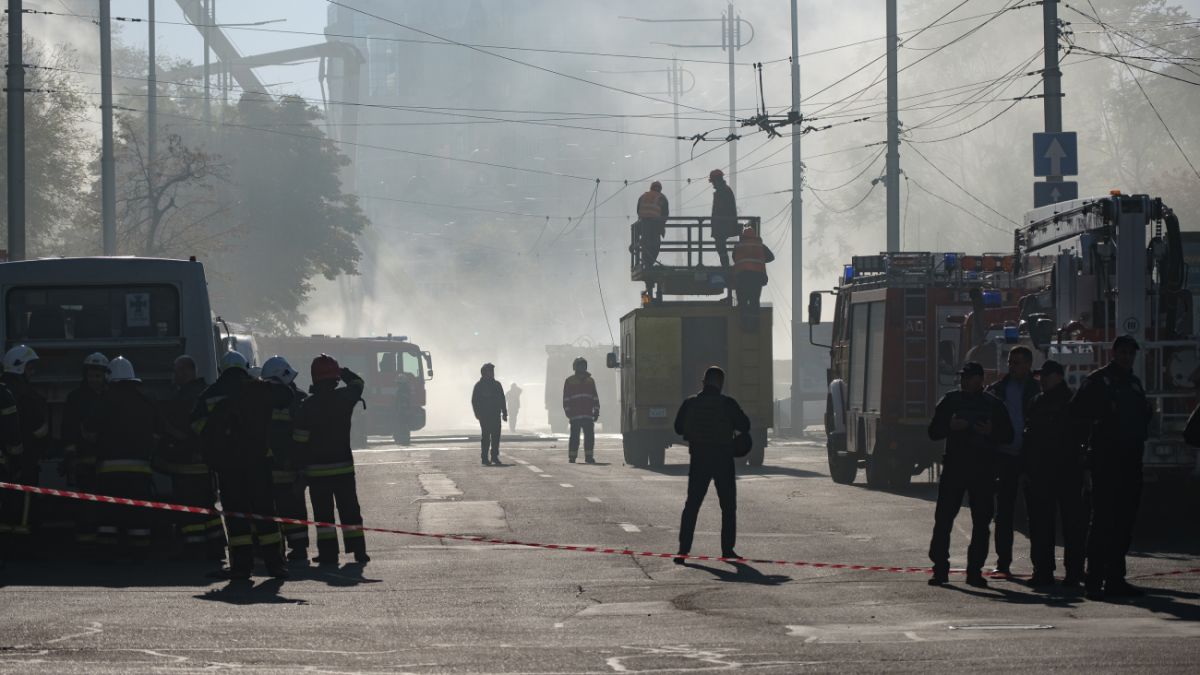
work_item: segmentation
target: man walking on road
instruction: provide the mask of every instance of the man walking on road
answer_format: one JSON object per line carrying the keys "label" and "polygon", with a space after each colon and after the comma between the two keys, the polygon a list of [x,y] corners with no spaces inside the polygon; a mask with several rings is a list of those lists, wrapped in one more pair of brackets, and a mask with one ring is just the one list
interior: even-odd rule
{"label": "man walking on road", "polygon": [[[682,514],[679,537],[679,555],[690,554],[698,515],[710,482],[715,483],[722,514],[721,537],[722,558],[741,558],[734,550],[736,535],[736,499],[734,453],[735,434],[748,434],[750,429],[750,421],[735,399],[721,394],[725,381],[725,372],[714,365],[705,371],[702,391],[684,401],[677,414],[674,424],[674,430],[688,442],[690,459],[686,503]],[[674,558],[675,564],[684,564],[684,558]]]}
{"label": "man walking on road", "polygon": [[996,476],[995,545],[997,560],[993,573],[1007,577],[1011,576],[1010,568],[1013,557],[1014,516],[1023,470],[1021,458],[1024,423],[1024,411],[1041,389],[1032,376],[1033,353],[1028,347],[1016,346],[1008,353],[1008,372],[1004,377],[988,386],[986,391],[1004,403],[1014,430],[1012,442],[1000,444],[996,458]]}
{"label": "man walking on road", "polygon": [[595,464],[594,447],[595,443],[594,426],[600,415],[599,399],[594,379],[587,370],[587,360],[578,356],[573,363],[574,374],[566,378],[563,389],[563,408],[570,425],[569,450],[569,462],[573,464],[577,461],[581,432],[584,438],[585,460],[587,464]]}
{"label": "man walking on road", "polygon": [[1135,597],[1144,593],[1126,581],[1126,556],[1131,542],[1142,490],[1142,457],[1152,411],[1140,379],[1132,372],[1140,345],[1131,335],[1121,335],[1112,343],[1111,363],[1087,376],[1071,402],[1071,412],[1087,425],[1090,436],[1092,484],[1091,517],[1087,545],[1086,593],[1089,599],[1099,600],[1108,597]]}
{"label": "man walking on road", "polygon": [[485,466],[492,464],[500,465],[499,448],[502,421],[508,421],[508,412],[503,388],[495,378],[495,365],[486,362],[481,368],[481,377],[474,387],[471,401],[474,414],[480,425],[481,431],[481,463]]}
{"label": "man walking on road", "polygon": [[1013,429],[1004,403],[983,390],[984,369],[978,362],[967,362],[960,371],[960,390],[947,393],[939,402],[928,430],[929,438],[934,441],[946,440],[929,554],[933,567],[933,574],[929,581],[932,586],[948,583],[950,534],[965,494],[969,496],[972,525],[967,564],[967,585],[986,588],[987,583],[982,574],[982,568],[987,556],[990,523],[994,514],[995,466],[998,445],[1012,442]]}

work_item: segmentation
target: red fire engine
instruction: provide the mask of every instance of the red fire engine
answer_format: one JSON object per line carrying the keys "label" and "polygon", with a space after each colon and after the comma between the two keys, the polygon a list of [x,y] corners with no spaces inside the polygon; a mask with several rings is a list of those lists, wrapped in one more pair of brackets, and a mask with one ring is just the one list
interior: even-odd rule
{"label": "red fire engine", "polygon": [[[865,467],[868,487],[879,488],[902,485],[940,459],[942,446],[927,439],[927,426],[934,407],[941,396],[958,385],[958,371],[973,344],[1005,333],[1004,319],[1015,313],[1016,294],[1011,290],[1013,256],[966,256],[960,253],[894,252],[870,256],[857,256],[846,266],[837,288],[830,351],[826,424],[829,470],[835,483],[852,484],[860,465]],[[821,291],[810,294],[809,325],[820,323]]]}

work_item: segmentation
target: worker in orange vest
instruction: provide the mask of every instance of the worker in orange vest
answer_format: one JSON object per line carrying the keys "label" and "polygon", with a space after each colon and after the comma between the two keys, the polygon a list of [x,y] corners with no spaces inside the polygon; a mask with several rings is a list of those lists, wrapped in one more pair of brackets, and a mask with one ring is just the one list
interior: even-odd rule
{"label": "worker in orange vest", "polygon": [[637,225],[637,232],[641,253],[641,261],[643,269],[648,269],[656,263],[663,236],[665,235],[665,222],[669,215],[669,201],[662,192],[662,184],[658,181],[654,181],[650,186],[649,190],[640,196],[637,203],[637,214],[639,219]]}
{"label": "worker in orange vest", "polygon": [[762,289],[767,283],[766,264],[774,261],[775,256],[764,243],[752,227],[745,227],[733,252],[735,283],[738,305],[744,311],[751,312],[759,308]]}

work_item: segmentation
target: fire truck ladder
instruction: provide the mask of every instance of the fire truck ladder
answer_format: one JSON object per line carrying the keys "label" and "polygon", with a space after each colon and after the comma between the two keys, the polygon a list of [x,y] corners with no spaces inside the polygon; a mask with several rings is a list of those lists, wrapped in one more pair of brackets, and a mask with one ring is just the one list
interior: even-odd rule
{"label": "fire truck ladder", "polygon": [[928,416],[927,406],[928,398],[928,343],[926,332],[930,327],[925,325],[927,314],[927,296],[924,288],[905,288],[903,297],[904,321],[904,417],[922,419]]}

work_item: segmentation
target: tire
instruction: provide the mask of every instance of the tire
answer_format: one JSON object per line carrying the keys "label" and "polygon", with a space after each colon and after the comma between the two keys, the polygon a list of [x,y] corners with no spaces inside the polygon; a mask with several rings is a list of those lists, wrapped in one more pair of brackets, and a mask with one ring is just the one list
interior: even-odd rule
{"label": "tire", "polygon": [[756,442],[746,459],[749,466],[760,467],[764,465],[766,442]]}
{"label": "tire", "polygon": [[657,468],[665,465],[665,458],[666,446],[656,445],[648,450],[647,454],[648,466]]}
{"label": "tire", "polygon": [[836,484],[848,485],[853,484],[856,478],[858,469],[857,464],[857,459],[849,455],[840,455],[834,448],[828,448],[828,459],[830,476]]}
{"label": "tire", "polygon": [[645,447],[640,437],[634,434],[622,434],[624,461],[626,465],[638,467],[642,467],[646,465],[648,459]]}
{"label": "tire", "polygon": [[913,470],[914,463],[910,462],[894,461],[890,484],[894,488],[902,488],[909,485],[913,476]]}
{"label": "tire", "polygon": [[393,432],[393,439],[396,444],[407,446],[411,444],[411,430],[407,429],[401,429]]}
{"label": "tire", "polygon": [[894,471],[890,463],[878,453],[868,455],[866,462],[866,482],[868,487],[872,489],[885,489],[890,487],[892,478]]}

